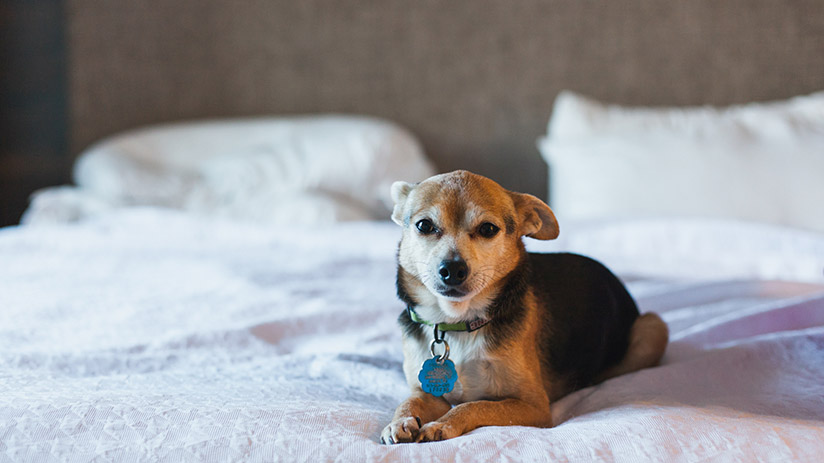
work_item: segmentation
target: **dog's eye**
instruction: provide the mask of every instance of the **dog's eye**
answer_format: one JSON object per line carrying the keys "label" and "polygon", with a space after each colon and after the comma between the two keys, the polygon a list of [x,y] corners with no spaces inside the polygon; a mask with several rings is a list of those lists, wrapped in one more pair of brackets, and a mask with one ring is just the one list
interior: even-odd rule
{"label": "dog's eye", "polygon": [[416,227],[422,234],[426,235],[431,234],[437,231],[434,225],[431,221],[427,219],[423,219],[416,223]]}
{"label": "dog's eye", "polygon": [[500,229],[495,225],[491,223],[487,222],[481,225],[478,229],[478,233],[482,236],[486,238],[490,238],[496,235]]}

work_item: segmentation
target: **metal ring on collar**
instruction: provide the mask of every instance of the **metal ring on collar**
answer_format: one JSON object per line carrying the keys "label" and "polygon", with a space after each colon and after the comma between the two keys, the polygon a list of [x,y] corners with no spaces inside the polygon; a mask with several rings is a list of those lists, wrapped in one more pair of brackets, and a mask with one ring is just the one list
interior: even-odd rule
{"label": "metal ring on collar", "polygon": [[[430,345],[430,351],[432,355],[438,363],[441,363],[448,359],[450,351],[449,345],[445,340],[441,338],[442,339],[433,339]],[[435,344],[441,344],[441,342],[444,346],[444,353],[440,356],[435,355]]]}

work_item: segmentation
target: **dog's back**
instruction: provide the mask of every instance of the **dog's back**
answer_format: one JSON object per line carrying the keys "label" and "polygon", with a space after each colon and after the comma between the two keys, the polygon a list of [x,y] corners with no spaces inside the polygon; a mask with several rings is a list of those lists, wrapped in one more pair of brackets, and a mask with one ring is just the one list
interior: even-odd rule
{"label": "dog's back", "polygon": [[542,311],[542,329],[551,335],[541,337],[542,366],[552,373],[555,378],[564,378],[565,391],[553,391],[553,395],[559,395],[592,384],[604,370],[618,363],[625,355],[629,341],[630,328],[639,315],[636,304],[618,279],[605,267],[597,261],[580,255],[564,253],[550,254],[529,253],[528,260],[531,286]]}

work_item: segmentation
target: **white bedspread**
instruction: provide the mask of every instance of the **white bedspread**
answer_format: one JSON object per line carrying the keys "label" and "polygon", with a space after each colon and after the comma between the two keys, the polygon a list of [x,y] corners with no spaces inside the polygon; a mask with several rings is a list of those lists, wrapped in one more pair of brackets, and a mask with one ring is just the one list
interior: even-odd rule
{"label": "white bedspread", "polygon": [[642,311],[659,311],[671,326],[672,342],[662,365],[580,391],[554,404],[555,428],[487,427],[448,442],[380,446],[379,433],[408,391],[401,370],[400,332],[394,321],[404,306],[395,298],[395,248],[400,231],[391,223],[361,223],[316,230],[284,228],[274,230],[200,219],[152,210],[134,210],[75,225],[0,229],[0,461],[354,461],[472,462],[483,461],[821,461],[824,447],[824,235],[723,222],[638,222],[562,229],[563,241],[529,245],[533,249],[573,249],[598,257],[624,275]]}

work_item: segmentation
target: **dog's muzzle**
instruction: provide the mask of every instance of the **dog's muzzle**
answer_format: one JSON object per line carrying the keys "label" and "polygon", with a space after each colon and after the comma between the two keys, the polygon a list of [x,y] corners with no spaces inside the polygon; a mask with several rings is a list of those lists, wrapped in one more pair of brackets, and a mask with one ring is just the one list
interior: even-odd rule
{"label": "dog's muzzle", "polygon": [[438,273],[443,283],[448,286],[453,288],[462,284],[466,281],[469,274],[469,269],[466,263],[463,259],[455,259],[457,260],[443,261],[438,269]]}

